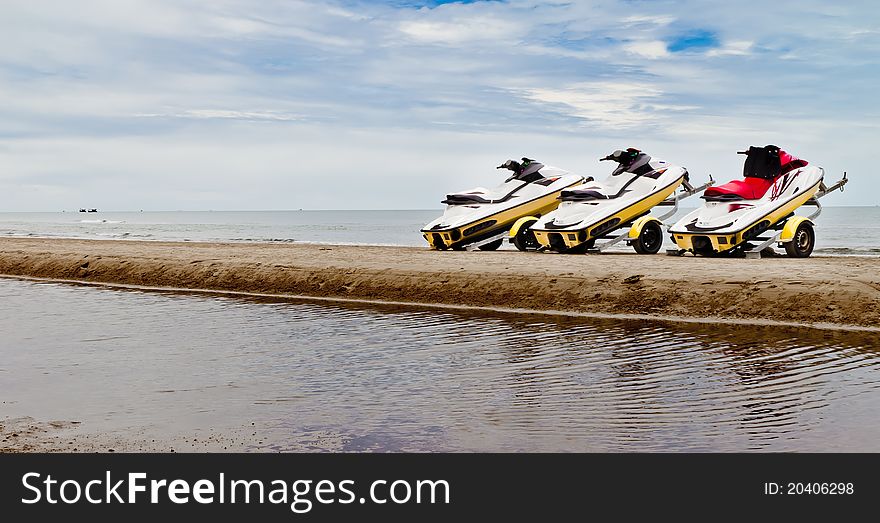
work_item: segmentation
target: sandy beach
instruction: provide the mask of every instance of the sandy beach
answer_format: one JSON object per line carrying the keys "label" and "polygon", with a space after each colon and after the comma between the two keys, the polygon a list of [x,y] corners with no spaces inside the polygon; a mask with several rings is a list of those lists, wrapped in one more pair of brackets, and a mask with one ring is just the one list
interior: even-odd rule
{"label": "sandy beach", "polygon": [[0,274],[6,275],[153,287],[460,306],[691,319],[775,322],[824,326],[855,326],[880,329],[880,258],[856,257],[816,257],[808,259],[766,258],[758,260],[655,256],[623,254],[579,255],[509,252],[437,252],[422,248],[331,245],[109,241],[61,239],[7,238],[0,240]]}

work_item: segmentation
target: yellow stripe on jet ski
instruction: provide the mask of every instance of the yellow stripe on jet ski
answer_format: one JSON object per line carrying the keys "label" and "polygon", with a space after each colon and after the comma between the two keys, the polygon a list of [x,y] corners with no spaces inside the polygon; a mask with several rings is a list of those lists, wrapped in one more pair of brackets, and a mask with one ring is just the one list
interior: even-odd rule
{"label": "yellow stripe on jet ski", "polygon": [[[523,216],[543,215],[556,209],[560,202],[558,198],[563,190],[582,184],[581,180],[541,197],[525,202],[520,205],[452,229],[446,229],[434,231],[422,231],[423,235],[430,245],[434,247],[433,236],[439,234],[446,248],[471,243],[474,237],[485,237],[508,230],[513,223]],[[452,231],[456,229],[463,234],[464,230],[476,227],[493,219],[497,223],[488,229],[479,229],[474,233],[467,236],[463,236],[457,240],[452,240]]]}
{"label": "yellow stripe on jet ski", "polygon": [[793,212],[815,195],[822,180],[820,180],[810,189],[787,204],[775,210],[769,214],[757,220],[735,233],[718,234],[708,233],[673,233],[673,239],[680,249],[693,251],[693,238],[698,236],[708,238],[716,252],[723,252],[734,248],[747,241],[742,235],[752,227],[765,220],[769,220],[772,226],[787,215]]}
{"label": "yellow stripe on jet ski", "polygon": [[662,190],[647,196],[606,219],[579,229],[552,230],[532,228],[538,242],[545,247],[551,247],[550,234],[560,234],[567,248],[576,247],[586,241],[579,239],[579,232],[590,229],[587,239],[593,238],[592,231],[619,217],[618,225],[604,232],[600,236],[619,228],[634,219],[648,212],[675,192],[684,180],[684,174]]}

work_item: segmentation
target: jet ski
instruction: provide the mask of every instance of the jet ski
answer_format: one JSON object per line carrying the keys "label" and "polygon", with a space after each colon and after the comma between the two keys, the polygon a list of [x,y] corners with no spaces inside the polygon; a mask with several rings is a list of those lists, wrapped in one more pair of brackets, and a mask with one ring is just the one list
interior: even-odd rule
{"label": "jet ski", "polygon": [[519,218],[529,215],[542,215],[555,209],[559,203],[558,196],[564,190],[582,183],[585,178],[559,168],[548,166],[527,157],[520,162],[509,160],[496,168],[511,171],[512,175],[494,190],[481,187],[466,191],[450,194],[441,202],[447,205],[443,216],[424,226],[421,231],[431,247],[436,250],[475,248],[482,250],[495,250],[501,246],[508,230]]}
{"label": "jet ski", "polygon": [[[812,220],[822,211],[817,198],[843,187],[847,181],[845,172],[841,180],[829,188],[824,185],[824,169],[797,158],[774,145],[762,147],[751,146],[748,150],[737,153],[746,155],[743,171],[743,179],[707,189],[702,197],[705,201],[701,207],[683,217],[668,230],[679,249],[669,254],[683,254],[687,252],[702,255],[724,254],[733,255],[745,253],[749,257],[760,257],[760,253],[776,241],[792,257],[809,257],[816,241]],[[809,216],[795,216],[793,212],[804,205],[817,206],[817,211]]]}
{"label": "jet ski", "polygon": [[[624,239],[640,254],[653,254],[658,252],[663,242],[662,220],[672,215],[675,211],[662,217],[648,216],[651,209],[664,202],[677,206],[679,199],[695,194],[706,187],[694,188],[688,182],[688,173],[685,168],[654,158],[635,148],[617,151],[599,160],[617,162],[617,166],[606,180],[598,183],[589,179],[587,183],[561,192],[559,208],[541,218],[525,219],[511,231],[512,241],[522,250],[533,248],[570,253],[582,253],[592,249],[599,251]],[[667,200],[683,184],[685,194]],[[598,239],[611,239],[596,249]],[[614,232],[625,228],[626,232],[614,236]]]}

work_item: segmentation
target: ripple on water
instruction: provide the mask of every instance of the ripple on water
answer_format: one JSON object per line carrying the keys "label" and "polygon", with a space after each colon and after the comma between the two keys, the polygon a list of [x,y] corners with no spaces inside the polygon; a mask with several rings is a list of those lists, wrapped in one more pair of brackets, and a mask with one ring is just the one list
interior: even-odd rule
{"label": "ripple on water", "polygon": [[200,430],[234,431],[253,426],[264,449],[485,451],[880,450],[878,336],[802,329],[686,324],[628,320],[603,320],[492,313],[480,314],[401,307],[365,306],[159,293],[6,280],[0,280],[0,356],[5,366],[0,382],[6,403],[0,405],[0,415],[83,421],[80,430],[121,434],[131,431],[159,438]]}

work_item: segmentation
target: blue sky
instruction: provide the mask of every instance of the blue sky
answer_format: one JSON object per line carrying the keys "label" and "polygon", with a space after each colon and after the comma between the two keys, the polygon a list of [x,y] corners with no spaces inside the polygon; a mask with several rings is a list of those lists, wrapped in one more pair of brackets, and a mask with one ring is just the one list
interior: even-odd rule
{"label": "blue sky", "polygon": [[828,204],[879,205],[880,179],[866,166],[880,135],[880,108],[874,91],[880,80],[880,9],[872,2],[713,2],[631,1],[565,2],[307,1],[37,0],[3,4],[0,22],[0,210],[151,209],[437,208],[445,192],[501,181],[493,167],[505,159],[527,156],[586,175],[603,175],[606,168],[595,160],[616,148],[633,146],[687,167],[698,181],[708,173],[723,181],[739,175],[742,160],[734,152],[753,144],[774,143],[827,169],[829,179],[848,169],[852,179],[848,192],[829,197]]}

